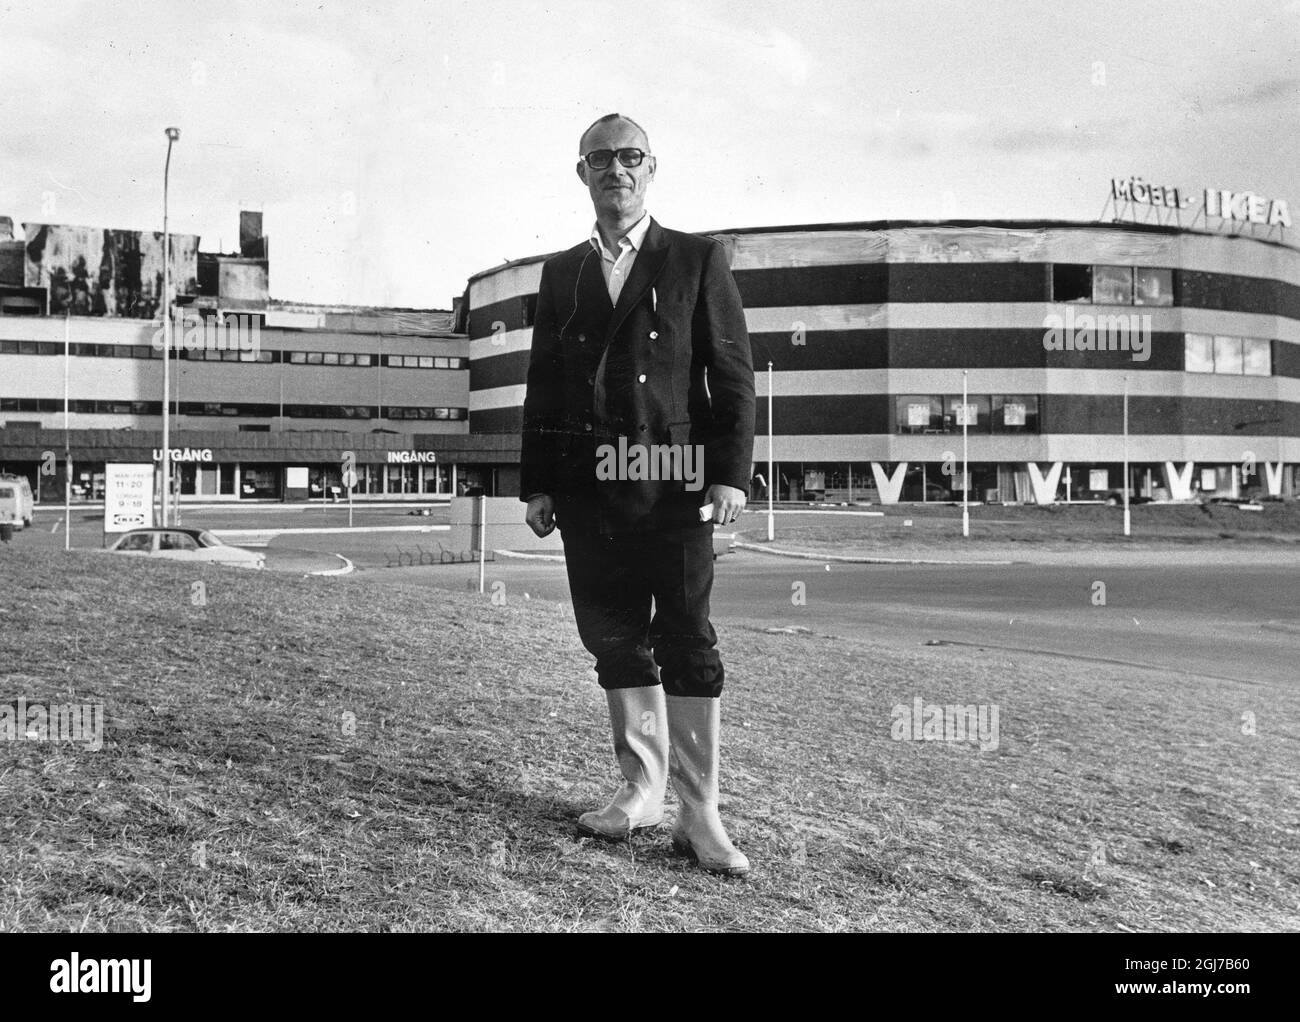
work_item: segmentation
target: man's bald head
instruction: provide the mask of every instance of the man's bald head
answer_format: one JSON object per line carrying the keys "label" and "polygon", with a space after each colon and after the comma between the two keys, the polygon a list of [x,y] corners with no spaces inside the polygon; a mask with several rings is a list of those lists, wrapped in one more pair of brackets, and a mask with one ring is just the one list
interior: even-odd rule
{"label": "man's bald head", "polygon": [[620,113],[614,112],[603,116],[595,121],[585,130],[580,138],[579,149],[579,156],[588,152],[587,141],[590,136],[599,129],[607,127],[629,127],[638,137],[639,147],[648,153],[650,149],[647,132],[635,120]]}

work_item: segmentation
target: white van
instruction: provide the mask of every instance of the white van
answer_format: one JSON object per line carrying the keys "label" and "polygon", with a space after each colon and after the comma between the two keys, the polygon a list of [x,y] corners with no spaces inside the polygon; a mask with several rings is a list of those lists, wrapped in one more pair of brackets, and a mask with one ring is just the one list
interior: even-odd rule
{"label": "white van", "polygon": [[22,475],[5,474],[0,476],[0,521],[12,521],[18,530],[31,525],[34,505],[32,492],[28,478]]}

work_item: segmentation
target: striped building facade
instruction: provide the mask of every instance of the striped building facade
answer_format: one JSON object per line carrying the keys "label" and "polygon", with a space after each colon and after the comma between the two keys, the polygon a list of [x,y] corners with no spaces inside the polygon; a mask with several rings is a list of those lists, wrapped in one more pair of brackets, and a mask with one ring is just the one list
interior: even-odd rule
{"label": "striped building facade", "polygon": [[[1124,484],[1122,467],[1127,453],[1130,493],[1154,499],[1296,495],[1300,450],[1300,251],[1272,241],[1151,224],[999,221],[843,223],[709,232],[727,248],[746,311],[758,387],[754,473],[767,475],[769,366],[776,484],[781,499],[960,500],[963,430],[965,424],[971,500],[1113,499]],[[468,288],[471,434],[519,432],[542,255],[476,274]]]}

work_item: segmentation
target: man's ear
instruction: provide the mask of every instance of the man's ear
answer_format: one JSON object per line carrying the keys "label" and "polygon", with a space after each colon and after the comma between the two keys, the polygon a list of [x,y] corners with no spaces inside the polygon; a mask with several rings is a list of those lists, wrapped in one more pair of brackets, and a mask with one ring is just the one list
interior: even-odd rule
{"label": "man's ear", "polygon": [[588,184],[587,171],[587,167],[586,162],[580,159],[577,163],[575,169],[578,176],[584,185]]}
{"label": "man's ear", "polygon": [[657,158],[652,155],[649,158],[649,175],[648,180],[654,180],[655,175],[657,168]]}

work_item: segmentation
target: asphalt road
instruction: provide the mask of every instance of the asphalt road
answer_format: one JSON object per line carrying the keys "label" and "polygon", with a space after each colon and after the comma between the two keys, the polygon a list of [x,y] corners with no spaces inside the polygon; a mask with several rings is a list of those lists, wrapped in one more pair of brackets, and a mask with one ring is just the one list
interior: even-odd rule
{"label": "asphalt road", "polygon": [[[1300,675],[1300,575],[1291,567],[1250,566],[1102,568],[1025,565],[995,566],[885,566],[793,561],[745,551],[718,559],[712,610],[714,623],[779,628],[803,627],[815,633],[858,638],[903,648],[932,643],[1060,655],[1071,659],[1149,667],[1185,675],[1267,683],[1294,683]],[[563,564],[499,561],[485,566],[486,590],[501,582],[506,600],[534,599],[569,600]],[[359,577],[381,584],[391,580],[452,589],[477,588],[477,565],[366,570]],[[1094,604],[1096,582],[1104,583],[1105,605]],[[803,605],[794,603],[802,582]]]}
{"label": "asphalt road", "polygon": [[[786,559],[741,551],[718,559],[713,605],[715,623],[776,628],[805,628],[815,633],[860,638],[903,648],[931,642],[1009,651],[1044,652],[1077,660],[1149,666],[1185,675],[1267,683],[1293,683],[1300,675],[1300,572],[1289,562],[1215,563],[1211,565],[1075,566],[1017,564],[1002,566],[855,565]],[[339,567],[338,554],[356,564],[358,578],[377,584],[397,581],[460,590],[477,587],[477,564],[434,566],[445,532],[282,535],[268,546],[268,567],[291,571]],[[568,600],[568,584],[562,563],[499,560],[486,565],[487,586],[502,582],[507,599]],[[269,516],[224,512],[187,512],[185,523],[221,528],[270,525]],[[357,525],[437,525],[446,523],[445,508],[426,519],[378,509],[358,512]],[[273,523],[297,527],[346,525],[345,509],[271,515]],[[40,512],[36,528],[16,541],[61,548],[62,535],[51,531],[56,514]],[[78,546],[99,546],[98,524],[91,515],[73,526]],[[796,583],[802,583],[803,603],[795,603]],[[1105,585],[1105,603],[1100,605],[1097,582]]]}

